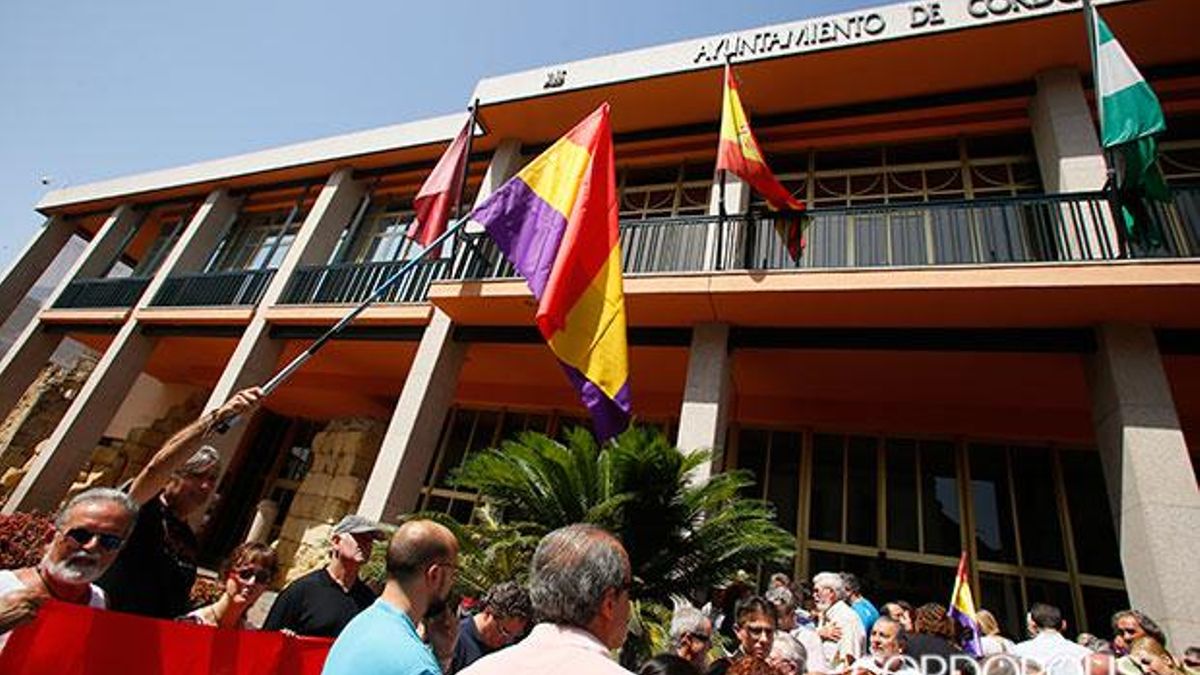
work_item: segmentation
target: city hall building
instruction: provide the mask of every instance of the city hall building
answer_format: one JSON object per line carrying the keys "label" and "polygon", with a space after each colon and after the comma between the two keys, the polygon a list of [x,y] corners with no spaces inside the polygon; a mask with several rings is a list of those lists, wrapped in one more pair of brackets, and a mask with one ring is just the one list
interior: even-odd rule
{"label": "city hall building", "polygon": [[[960,551],[968,551],[977,598],[1019,636],[1025,606],[1041,599],[1062,606],[1072,628],[1107,635],[1110,612],[1133,604],[1163,622],[1176,646],[1200,643],[1200,502],[1196,474],[1200,427],[1200,13],[1195,0],[1121,0],[1096,4],[1163,104],[1168,128],[1161,140],[1161,165],[1175,199],[1151,209],[1165,240],[1153,249],[1123,240],[1105,192],[1106,162],[1098,141],[1091,65],[1080,0],[916,0],[535,69],[478,82],[478,127],[468,168],[468,200],[480,200],[604,100],[612,104],[635,415],[659,426],[684,449],[716,448],[712,470],[748,469],[798,542],[795,574],[842,568],[865,576],[874,599],[947,600]],[[54,508],[73,488],[117,484],[135,474],[170,431],[244,387],[262,382],[372,291],[415,252],[405,233],[415,192],[466,118],[458,114],[52,191],[37,206],[47,223],[0,282],[0,308],[7,313],[70,237],[90,242],[72,270],[0,364],[0,410],[13,409],[64,338],[83,342],[101,355],[53,429],[37,446],[0,454],[7,511]],[[317,560],[332,521],[350,511],[386,521],[421,508],[470,519],[475,496],[454,489],[447,478],[466,456],[526,428],[550,432],[588,421],[574,391],[533,327],[531,296],[478,227],[418,266],[266,401],[263,411],[217,440],[227,459],[217,501],[201,534],[209,563],[247,537],[277,542],[282,558],[298,569]],[[804,253],[792,261],[760,199],[735,179],[726,185],[724,222],[714,175],[723,64],[731,58],[756,133],[774,170],[813,213]]]}

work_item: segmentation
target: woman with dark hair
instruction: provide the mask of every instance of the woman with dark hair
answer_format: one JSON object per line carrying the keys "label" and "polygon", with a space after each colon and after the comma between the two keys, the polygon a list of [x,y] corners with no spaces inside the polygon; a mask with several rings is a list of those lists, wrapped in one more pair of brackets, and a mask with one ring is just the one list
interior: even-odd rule
{"label": "woman with dark hair", "polygon": [[962,650],[954,643],[954,627],[945,607],[937,603],[928,603],[917,608],[914,612],[914,631],[907,636],[905,654],[919,661],[924,656],[939,657],[945,659],[957,654],[962,654]]}
{"label": "woman with dark hair", "polygon": [[274,550],[262,543],[243,543],[233,550],[220,568],[220,578],[224,584],[223,592],[215,603],[198,608],[179,619],[183,621],[224,628],[257,629],[246,621],[246,612],[259,598],[278,571],[278,560]]}
{"label": "woman with dark hair", "polygon": [[906,633],[910,633],[914,631],[914,609],[910,603],[902,600],[898,600],[885,603],[881,610],[882,614],[888,616],[899,623]]}
{"label": "woman with dark hair", "polygon": [[689,661],[674,654],[664,653],[651,658],[644,662],[637,671],[637,675],[701,675],[700,671]]}

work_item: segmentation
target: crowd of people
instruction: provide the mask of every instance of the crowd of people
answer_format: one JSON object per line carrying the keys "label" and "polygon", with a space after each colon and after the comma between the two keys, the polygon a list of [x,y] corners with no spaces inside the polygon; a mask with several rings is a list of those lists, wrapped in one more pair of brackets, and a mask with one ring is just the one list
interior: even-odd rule
{"label": "crowd of people", "polygon": [[[476,601],[460,601],[453,593],[458,570],[458,543],[452,531],[432,521],[414,520],[399,526],[387,541],[385,586],[377,596],[358,576],[375,543],[388,536],[379,524],[351,514],[333,526],[327,564],[289,583],[276,597],[261,628],[299,636],[334,639],[322,671],[328,675],[375,673],[386,675],[498,674],[583,675],[630,672],[613,659],[631,627],[633,574],[622,542],[601,528],[581,523],[550,532],[536,546],[526,587],[512,581],[500,582]],[[1028,639],[1003,635],[994,616],[983,608],[974,614],[977,632],[952,619],[945,605],[894,600],[877,606],[865,596],[859,579],[850,573],[820,572],[807,583],[794,583],[784,574],[773,575],[764,594],[745,581],[715,590],[703,608],[678,599],[669,627],[670,649],[639,664],[638,675],[791,675],[795,674],[924,675],[1200,675],[1200,648],[1169,652],[1168,637],[1152,618],[1132,608],[1112,616],[1112,640],[1086,633],[1068,641],[1061,609],[1044,603],[1033,603],[1026,615]],[[197,571],[197,539],[187,519],[207,504],[219,475],[220,457],[212,447],[196,447],[216,426],[257,406],[262,393],[250,388],[173,436],[130,483],[118,489],[94,488],[74,496],[59,511],[41,560],[32,567],[0,571],[0,650],[13,629],[33,619],[42,603],[52,600],[231,629],[256,629],[248,614],[279,571],[274,549],[258,542],[237,546],[219,568],[220,595],[197,609],[188,606]]]}

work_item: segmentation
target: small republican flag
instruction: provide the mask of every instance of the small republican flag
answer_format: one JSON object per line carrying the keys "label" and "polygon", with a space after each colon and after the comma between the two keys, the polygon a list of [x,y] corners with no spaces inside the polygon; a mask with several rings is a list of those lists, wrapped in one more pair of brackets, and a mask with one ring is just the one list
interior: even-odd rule
{"label": "small republican flag", "polygon": [[961,556],[949,605],[949,615],[968,631],[969,635],[964,641],[963,647],[966,652],[976,657],[983,657],[980,639],[980,630],[976,614],[976,610],[971,591],[967,571],[967,554],[964,550]]}

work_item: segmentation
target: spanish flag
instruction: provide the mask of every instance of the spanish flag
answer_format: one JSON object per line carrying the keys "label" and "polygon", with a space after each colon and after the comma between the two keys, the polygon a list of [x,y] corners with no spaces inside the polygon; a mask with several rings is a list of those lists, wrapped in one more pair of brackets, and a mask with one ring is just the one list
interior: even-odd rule
{"label": "spanish flag", "polygon": [[527,282],[537,303],[536,324],[593,418],[596,435],[605,441],[628,427],[631,410],[615,172],[608,103],[604,104],[529,164],[476,208],[470,219],[480,223]]}
{"label": "spanish flag", "polygon": [[975,606],[969,583],[967,571],[967,555],[965,550],[961,556],[949,605],[949,615],[955,619],[967,632],[967,636],[963,640],[963,648],[965,652],[977,657],[983,657],[980,639],[980,630],[976,614]]}
{"label": "spanish flag", "polygon": [[784,239],[793,260],[798,259],[804,248],[803,229],[807,222],[804,203],[794,197],[776,178],[766,163],[758,143],[750,127],[730,65],[726,64],[724,74],[724,84],[722,114],[717,162],[716,169],[730,172],[745,181],[765,199],[770,209],[778,213],[776,228]]}

